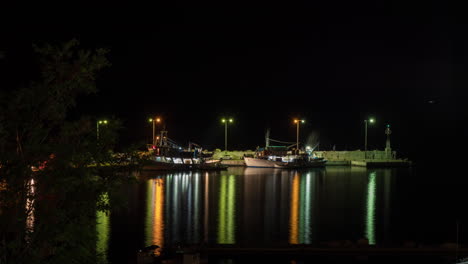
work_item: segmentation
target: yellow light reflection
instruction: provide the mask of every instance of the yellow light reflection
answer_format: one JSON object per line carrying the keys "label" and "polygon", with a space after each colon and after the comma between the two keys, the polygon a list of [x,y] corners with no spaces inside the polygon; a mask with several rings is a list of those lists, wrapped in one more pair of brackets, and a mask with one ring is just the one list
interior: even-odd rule
{"label": "yellow light reflection", "polygon": [[234,175],[230,175],[228,179],[227,201],[227,210],[228,216],[226,220],[227,220],[227,230],[226,237],[227,241],[225,241],[229,244],[234,244],[235,242],[235,188],[235,179],[236,179]]}
{"label": "yellow light reflection", "polygon": [[290,230],[289,243],[292,244],[299,244],[299,229],[298,231],[299,224],[298,226],[299,220],[299,208],[300,178],[298,174],[295,174],[293,177],[291,189],[291,193],[290,216]]}
{"label": "yellow light reflection", "polygon": [[219,208],[218,235],[218,244],[235,244],[235,211],[236,179],[236,175],[221,175],[220,178]]}
{"label": "yellow light reflection", "polygon": [[160,251],[161,251],[164,245],[164,199],[165,183],[163,178],[159,178],[157,179],[152,179],[148,180],[147,197],[147,206],[146,229],[146,238],[145,240],[146,246],[153,245],[157,245],[161,247],[154,251],[156,255],[160,255]]}
{"label": "yellow light reflection", "polygon": [[160,179],[156,179],[155,186],[155,198],[154,207],[153,236],[153,244],[159,246],[158,250],[157,248],[158,256],[163,247],[164,241],[164,182],[162,178],[158,178]]}
{"label": "yellow light reflection", "polygon": [[154,179],[151,179],[147,181],[147,190],[146,195],[147,193],[146,204],[146,211],[145,232],[145,246],[148,246],[152,244],[153,240],[152,232],[153,228],[154,203],[155,199],[155,188]]}
{"label": "yellow light reflection", "polygon": [[[107,263],[107,256],[109,240],[110,232],[110,212],[106,211],[96,211],[96,228],[97,234],[96,249],[100,263]],[[102,199],[108,201],[108,193],[104,193]]]}

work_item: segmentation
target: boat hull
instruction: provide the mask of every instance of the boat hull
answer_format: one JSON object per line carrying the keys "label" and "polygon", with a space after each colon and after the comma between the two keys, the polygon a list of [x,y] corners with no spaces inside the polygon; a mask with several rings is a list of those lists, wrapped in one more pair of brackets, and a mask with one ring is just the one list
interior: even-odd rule
{"label": "boat hull", "polygon": [[144,170],[162,171],[185,170],[226,170],[227,166],[224,165],[219,162],[213,163],[190,164],[179,164],[163,162],[152,161],[147,163],[141,168]]}
{"label": "boat hull", "polygon": [[326,163],[326,160],[321,160],[302,162],[283,162],[273,161],[265,159],[255,158],[249,157],[245,157],[244,160],[247,167],[268,168],[286,168],[284,169],[293,168],[307,168],[320,167],[324,167]]}
{"label": "boat hull", "polygon": [[244,160],[247,167],[267,168],[277,168],[280,166],[273,161],[268,160],[264,159],[254,158],[248,157],[244,157]]}

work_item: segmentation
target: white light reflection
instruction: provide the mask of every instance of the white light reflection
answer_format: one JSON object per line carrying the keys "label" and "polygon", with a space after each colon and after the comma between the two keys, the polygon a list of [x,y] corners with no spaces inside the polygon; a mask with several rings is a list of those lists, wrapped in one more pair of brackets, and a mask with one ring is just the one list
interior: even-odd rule
{"label": "white light reflection", "polygon": [[184,175],[187,186],[187,189],[185,190],[186,204],[186,217],[187,221],[185,225],[187,227],[187,231],[186,238],[189,243],[195,244],[200,242],[200,237],[201,213],[200,207],[201,199],[201,174],[197,172]]}
{"label": "white light reflection", "polygon": [[26,214],[26,238],[25,236],[26,241],[30,241],[30,235],[33,231],[34,233],[35,212],[35,201],[34,197],[35,193],[35,183],[34,179],[30,179],[30,180],[27,185],[27,197],[25,206]]}
{"label": "white light reflection", "polygon": [[205,186],[204,193],[205,191],[204,200],[204,241],[207,242],[208,242],[209,231],[208,227],[209,221],[209,174],[207,171],[205,174]]}
{"label": "white light reflection", "polygon": [[366,222],[366,233],[365,235],[368,240],[370,245],[375,245],[376,243],[375,232],[375,218],[376,196],[376,172],[371,172],[369,176],[367,194],[367,199]]}
{"label": "white light reflection", "polygon": [[200,236],[201,212],[200,208],[201,198],[201,190],[200,192],[201,184],[201,176],[199,173],[195,173],[193,181],[194,181],[193,186],[194,189],[193,194],[194,197],[193,202],[193,219],[194,225],[193,223],[194,228],[193,233],[193,243],[198,243],[200,240]]}
{"label": "white light reflection", "polygon": [[311,188],[311,177],[310,173],[305,174],[307,175],[302,175],[301,184],[301,199],[300,204],[301,202],[300,221],[300,242],[303,244],[311,244],[311,214],[313,209],[311,202],[311,195],[313,195]]}
{"label": "white light reflection", "polygon": [[182,190],[181,189],[183,185],[183,179],[181,174],[175,174],[173,180],[171,198],[171,221],[172,229],[171,227],[173,241],[177,241],[180,242],[182,238],[180,235],[180,231],[179,227],[180,223],[181,199],[180,199],[183,194]]}

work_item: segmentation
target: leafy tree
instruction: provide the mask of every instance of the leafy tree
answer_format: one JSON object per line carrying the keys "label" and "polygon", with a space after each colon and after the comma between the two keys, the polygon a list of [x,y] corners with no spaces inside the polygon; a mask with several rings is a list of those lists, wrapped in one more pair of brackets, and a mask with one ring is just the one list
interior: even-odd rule
{"label": "leafy tree", "polygon": [[[80,48],[78,41],[72,40],[62,45],[54,45],[32,46],[37,55],[40,75],[30,85],[11,92],[0,92],[0,263],[96,263],[95,235],[96,210],[109,210],[109,200],[113,201],[111,189],[123,179],[117,172],[128,159],[116,159],[111,150],[117,138],[118,120],[113,120],[110,125],[103,130],[103,136],[97,141],[95,131],[95,121],[86,117],[73,121],[67,120],[67,112],[75,106],[77,97],[96,92],[96,79],[100,71],[111,65],[106,57],[108,51],[104,49],[86,50]],[[102,199],[107,193],[112,199]]]}

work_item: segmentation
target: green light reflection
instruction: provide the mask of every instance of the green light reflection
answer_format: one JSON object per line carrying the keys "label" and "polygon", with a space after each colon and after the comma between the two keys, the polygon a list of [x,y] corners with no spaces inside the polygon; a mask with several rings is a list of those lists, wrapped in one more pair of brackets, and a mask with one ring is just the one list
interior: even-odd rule
{"label": "green light reflection", "polygon": [[312,175],[309,173],[301,175],[297,173],[293,176],[291,186],[290,216],[290,225],[289,244],[311,244],[312,240],[312,222],[313,202],[314,188],[312,180]]}
{"label": "green light reflection", "polygon": [[147,181],[146,211],[145,228],[145,245],[152,245],[153,239],[152,235],[153,231],[153,225],[154,205],[153,207],[155,200],[155,190],[154,181],[155,180],[151,179]]}
{"label": "green light reflection", "polygon": [[[110,212],[106,211],[101,211],[97,210],[96,215],[96,228],[97,236],[96,247],[96,251],[98,254],[98,258],[100,263],[108,263],[107,258],[108,246],[109,242],[110,230]],[[107,193],[104,193],[102,199],[108,203],[109,198]]]}

